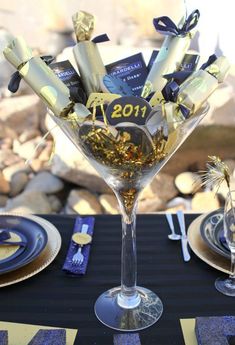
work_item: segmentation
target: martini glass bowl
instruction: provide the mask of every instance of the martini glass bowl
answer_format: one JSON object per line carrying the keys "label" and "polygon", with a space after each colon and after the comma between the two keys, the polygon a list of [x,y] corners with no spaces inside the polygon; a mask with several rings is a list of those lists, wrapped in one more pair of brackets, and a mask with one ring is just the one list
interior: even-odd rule
{"label": "martini glass bowl", "polygon": [[142,287],[137,286],[136,280],[137,274],[136,233],[136,208],[139,194],[160,170],[200,122],[207,112],[209,107],[206,103],[199,111],[186,120],[176,114],[169,119],[159,110],[153,110],[144,125],[138,125],[127,121],[121,122],[114,126],[108,125],[106,121],[99,120],[89,117],[81,124],[77,125],[53,116],[54,120],[74,144],[85,156],[115,193],[120,207],[122,218],[122,243],[121,266],[121,282],[120,286],[112,288],[99,296],[95,304],[95,314],[102,323],[111,328],[123,331],[135,331],[147,328],[155,323],[160,317],[163,311],[163,305],[160,299],[154,292]]}

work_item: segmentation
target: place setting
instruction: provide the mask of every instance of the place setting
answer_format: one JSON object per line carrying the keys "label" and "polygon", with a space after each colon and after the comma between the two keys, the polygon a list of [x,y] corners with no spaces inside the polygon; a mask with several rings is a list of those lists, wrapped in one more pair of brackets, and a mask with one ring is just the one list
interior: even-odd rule
{"label": "place setting", "polygon": [[[189,248],[203,261],[217,270],[226,273],[227,276],[218,277],[214,283],[215,288],[220,293],[226,296],[235,297],[235,195],[235,191],[231,190],[230,185],[231,173],[227,165],[216,156],[212,156],[207,164],[207,171],[204,172],[203,179],[203,185],[207,185],[210,187],[217,187],[217,192],[224,181],[227,185],[228,191],[224,207],[208,213],[200,215],[190,224],[186,235],[182,212],[178,210],[177,215],[181,231],[181,235],[176,234],[171,214],[166,214],[166,216],[171,232],[167,237],[171,240],[181,240],[183,257],[184,261],[190,261]],[[235,317],[231,315],[215,316],[202,317],[198,316],[191,319],[180,319],[180,322],[186,345],[213,345],[216,338],[217,344],[232,344],[235,338],[235,333],[234,329],[235,321]],[[182,231],[182,221],[184,230]],[[185,240],[185,245],[182,241]]]}
{"label": "place setting", "polygon": [[0,287],[4,287],[8,285],[14,284],[29,278],[38,273],[48,266],[56,257],[61,247],[61,237],[54,225],[41,217],[30,215],[22,215],[11,213],[0,213]]}

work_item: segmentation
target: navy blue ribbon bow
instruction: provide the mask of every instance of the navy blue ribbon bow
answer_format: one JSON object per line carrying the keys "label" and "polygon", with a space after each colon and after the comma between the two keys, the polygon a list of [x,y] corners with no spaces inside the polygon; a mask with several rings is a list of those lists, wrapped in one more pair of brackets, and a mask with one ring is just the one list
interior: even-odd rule
{"label": "navy blue ribbon bow", "polygon": [[209,56],[208,60],[199,68],[202,69],[203,69],[203,70],[210,66],[217,58],[218,57],[214,54],[210,56]]}
{"label": "navy blue ribbon bow", "polygon": [[164,35],[175,36],[184,36],[188,33],[197,25],[200,15],[200,14],[199,10],[194,10],[186,19],[182,27],[177,27],[173,21],[168,17],[166,16],[158,17],[153,19],[153,23],[156,30],[160,33]]}
{"label": "navy blue ribbon bow", "polygon": [[190,110],[183,105],[178,103],[177,104],[177,99],[179,90],[179,86],[175,81],[171,81],[166,84],[162,91],[162,94],[164,98],[167,102],[172,101],[170,102],[174,102],[178,105],[178,109],[187,120],[188,116],[189,118]]}
{"label": "navy blue ribbon bow", "polygon": [[92,39],[92,42],[95,43],[100,43],[105,42],[110,40],[107,34],[102,34],[100,35],[99,35]]}
{"label": "navy blue ribbon bow", "polygon": [[177,81],[180,84],[185,80],[191,75],[193,71],[187,71],[181,70],[183,71],[177,71],[169,74],[163,75],[163,77],[169,80],[173,79]]}
{"label": "navy blue ribbon bow", "polygon": [[[8,90],[13,93],[16,93],[18,91],[20,83],[22,78],[18,70],[12,74],[12,75],[8,85]],[[54,57],[50,56],[42,56],[41,58],[48,66],[54,59]]]}
{"label": "navy blue ribbon bow", "polygon": [[[163,76],[163,77],[169,80],[173,79],[180,83],[180,84],[185,80],[191,75],[193,71],[177,71],[172,73],[164,75]],[[199,68],[203,70],[210,66],[217,58],[218,57],[214,54],[208,58],[208,60]]]}
{"label": "navy blue ribbon bow", "polygon": [[162,94],[164,98],[167,102],[171,101],[172,102],[176,102],[178,93],[179,91],[179,85],[174,81],[169,81],[165,86],[162,91]]}

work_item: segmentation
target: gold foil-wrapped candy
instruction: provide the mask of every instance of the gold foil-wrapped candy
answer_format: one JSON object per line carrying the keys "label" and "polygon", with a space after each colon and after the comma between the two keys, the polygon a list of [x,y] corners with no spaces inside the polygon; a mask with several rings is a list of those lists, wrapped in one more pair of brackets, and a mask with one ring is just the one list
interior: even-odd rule
{"label": "gold foil-wrapped candy", "polygon": [[218,86],[218,84],[222,82],[229,71],[230,65],[227,58],[222,56],[215,60],[212,64],[205,68],[192,73],[190,77],[185,80],[181,85],[178,93],[177,102],[178,102],[189,109],[194,113],[201,108],[202,105],[207,99],[215,90]]}
{"label": "gold foil-wrapped candy", "polygon": [[78,42],[80,42],[90,40],[93,33],[94,27],[94,16],[84,11],[81,11],[76,13],[72,16],[73,26],[74,24],[74,29],[77,41]]}
{"label": "gold foil-wrapped candy", "polygon": [[200,15],[198,10],[192,12],[189,17],[185,20],[183,17],[180,21],[178,27],[172,22],[170,18],[163,16],[165,17],[154,18],[154,25],[157,31],[166,35],[167,35],[159,52],[147,77],[141,96],[145,98],[149,96],[152,92],[161,91],[167,83],[167,79],[163,77],[164,75],[178,71],[180,67],[184,57],[189,47],[194,34],[191,30],[195,27],[198,21]]}
{"label": "gold foil-wrapped candy", "polygon": [[91,41],[91,37],[94,27],[94,16],[86,12],[81,11],[72,16],[74,28],[76,36],[78,42],[73,49],[74,56],[81,76],[84,87],[88,96],[93,92],[102,92],[102,79],[107,73],[98,50],[96,42]]}
{"label": "gold foil-wrapped candy", "polygon": [[21,37],[17,37],[4,49],[3,53],[5,57],[18,71],[20,75],[25,81],[44,102],[47,106],[56,116],[63,117],[70,116],[78,122],[82,121],[87,116],[90,114],[87,108],[82,104],[77,103],[76,106],[70,99],[70,93],[69,89],[55,74],[39,56],[33,57],[32,51]]}

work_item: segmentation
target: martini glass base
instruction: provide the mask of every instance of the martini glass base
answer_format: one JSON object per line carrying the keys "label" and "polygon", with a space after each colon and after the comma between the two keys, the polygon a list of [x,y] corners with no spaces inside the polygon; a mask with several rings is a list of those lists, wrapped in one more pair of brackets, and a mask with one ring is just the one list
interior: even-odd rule
{"label": "martini glass base", "polygon": [[140,297],[140,303],[135,307],[130,309],[121,307],[117,302],[118,296],[122,288],[118,287],[107,291],[100,295],[97,300],[95,304],[95,313],[98,319],[105,325],[113,329],[123,331],[136,331],[144,329],[149,327],[155,323],[160,317],[163,311],[163,307],[162,303],[160,299],[156,294],[149,290],[141,287],[136,287]]}
{"label": "martini glass base", "polygon": [[217,278],[215,282],[215,286],[217,290],[223,294],[228,296],[232,296],[235,297],[235,282],[230,278],[224,279],[226,278],[220,277],[222,278]]}

